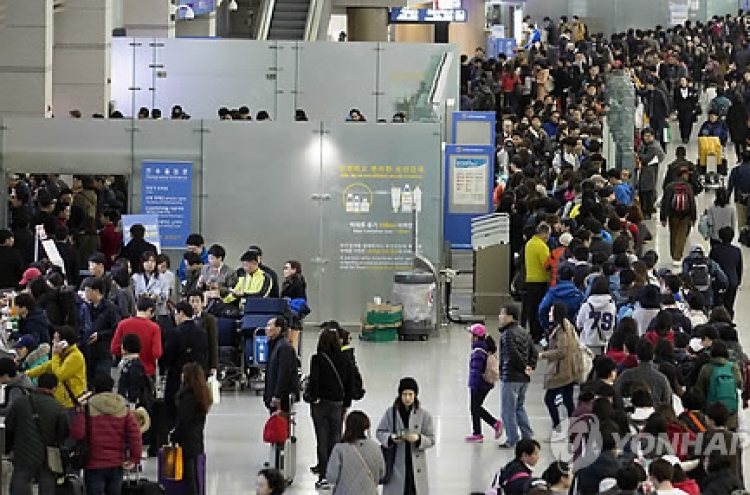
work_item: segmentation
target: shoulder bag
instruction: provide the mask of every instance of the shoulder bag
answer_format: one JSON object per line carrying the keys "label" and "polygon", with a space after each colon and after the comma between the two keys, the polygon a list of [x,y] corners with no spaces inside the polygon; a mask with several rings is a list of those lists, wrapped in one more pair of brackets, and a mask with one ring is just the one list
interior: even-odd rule
{"label": "shoulder bag", "polygon": [[[45,461],[49,470],[55,474],[62,474],[65,472],[61,450],[59,446],[53,446],[45,445]],[[40,416],[38,412],[33,398],[33,394],[29,394],[28,397],[34,420],[36,424],[38,433],[43,444],[44,442],[43,433]]]}

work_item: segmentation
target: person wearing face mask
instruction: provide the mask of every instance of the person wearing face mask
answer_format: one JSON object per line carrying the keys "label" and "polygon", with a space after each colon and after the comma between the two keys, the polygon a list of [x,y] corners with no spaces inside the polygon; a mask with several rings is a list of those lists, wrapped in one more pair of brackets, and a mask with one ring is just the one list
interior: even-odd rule
{"label": "person wearing face mask", "polygon": [[386,410],[378,426],[376,436],[382,446],[391,449],[395,449],[392,473],[389,480],[383,484],[383,495],[429,495],[427,459],[424,451],[435,444],[435,435],[432,416],[421,405],[418,399],[419,388],[415,378],[407,377],[400,380],[397,397],[393,405]]}

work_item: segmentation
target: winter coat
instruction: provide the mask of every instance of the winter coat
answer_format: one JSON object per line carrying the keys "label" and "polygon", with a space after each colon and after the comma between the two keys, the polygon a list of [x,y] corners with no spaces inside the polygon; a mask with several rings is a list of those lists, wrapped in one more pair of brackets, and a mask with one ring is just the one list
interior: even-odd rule
{"label": "winter coat", "polygon": [[385,464],[380,445],[372,439],[361,439],[353,443],[342,442],[335,445],[330,456],[325,477],[334,487],[332,493],[338,495],[358,494],[367,495],[378,493],[378,481],[385,475]]}
{"label": "winter coat", "polygon": [[743,271],[743,257],[740,248],[731,244],[721,244],[713,245],[709,257],[716,262],[721,270],[726,276],[729,287],[737,287],[741,284]]}
{"label": "winter coat", "polygon": [[20,372],[25,372],[43,364],[49,361],[51,349],[50,345],[45,343],[40,345],[26,356],[19,367]]}
{"label": "winter coat", "polygon": [[[82,349],[86,354],[88,358],[97,360],[111,358],[111,353],[110,349],[113,336],[121,318],[120,317],[119,309],[108,299],[102,298],[97,306],[87,302],[84,306],[91,320],[91,325],[83,333]],[[88,341],[95,332],[97,335],[97,340],[89,345]]]}
{"label": "winter coat", "polygon": [[741,102],[735,101],[729,109],[725,121],[733,143],[745,143],[748,135],[748,108]]}
{"label": "winter coat", "polygon": [[42,308],[36,307],[24,317],[20,318],[19,323],[19,333],[22,335],[29,335],[33,336],[37,344],[44,343],[50,343],[49,321],[45,312]]}
{"label": "winter coat", "polygon": [[[689,218],[691,222],[695,222],[697,218],[697,211],[695,195],[691,184],[680,177],[675,180],[664,188],[662,204],[660,211],[660,220],[664,222],[669,218]],[[675,190],[683,186],[687,187],[687,201],[686,210],[682,211],[676,211],[673,206]]]}
{"label": "winter coat", "polygon": [[619,374],[614,384],[616,392],[621,393],[623,387],[625,383],[635,381],[642,381],[649,384],[654,402],[672,404],[672,393],[671,386],[666,377],[657,369],[655,364],[651,362],[639,362],[635,368],[626,370]]}
{"label": "winter coat", "polygon": [[4,388],[4,397],[3,402],[0,406],[0,416],[5,416],[10,408],[13,402],[20,397],[26,395],[35,388],[33,383],[29,377],[22,373],[17,373],[15,377],[11,378]]}
{"label": "winter coat", "polygon": [[[29,395],[14,401],[5,419],[6,452],[13,452],[13,464],[16,469],[22,468],[33,472],[43,467],[46,461],[46,445],[60,445],[68,436],[69,427],[67,414],[60,402],[48,394],[34,391]],[[41,428],[41,433],[34,416],[34,409],[38,415]]]}
{"label": "winter coat", "polygon": [[[89,456],[85,466],[86,470],[121,467],[125,460],[126,446],[129,453],[128,460],[135,464],[140,463],[142,444],[140,429],[134,417],[128,408],[125,398],[113,392],[105,392],[92,395],[88,402],[88,419],[85,411],[79,410],[71,426],[70,437],[76,440],[88,438],[89,448]],[[87,438],[86,421],[90,434]]]}
{"label": "winter coat", "polygon": [[740,490],[744,489],[744,486],[740,479],[731,470],[716,471],[718,472],[709,473],[703,481],[701,488],[701,495],[726,495],[730,494],[735,490]]}
{"label": "winter coat", "polygon": [[264,394],[264,401],[267,407],[270,407],[272,398],[277,398],[284,402],[289,398],[290,394],[299,395],[299,384],[297,359],[297,354],[294,348],[288,340],[284,337],[280,337],[269,341],[269,348],[268,353],[269,357],[266,369],[266,378]]}
{"label": "winter coat", "polygon": [[500,370],[501,380],[507,382],[519,382],[526,383],[530,381],[530,377],[526,373],[526,367],[536,368],[538,353],[534,344],[528,331],[522,328],[515,321],[500,329],[500,344],[499,349]]}
{"label": "winter coat", "polygon": [[[425,450],[435,445],[435,434],[432,416],[423,408],[412,408],[409,416],[408,427],[404,427],[400,412],[395,412],[395,424],[393,423],[394,415],[393,410],[395,406],[391,406],[385,412],[379,423],[376,434],[378,442],[385,447],[395,448],[396,452],[392,475],[388,484],[383,485],[382,495],[403,495],[408,473],[406,455],[408,449],[411,454],[411,464],[415,490],[418,495],[429,495],[427,456]],[[405,443],[394,444],[390,438],[391,434],[401,430],[406,430],[420,435],[420,441],[409,445]]]}
{"label": "winter coat", "polygon": [[[641,167],[638,173],[637,188],[640,191],[652,191],[656,190],[656,185],[658,173],[658,164],[664,160],[665,154],[658,141],[654,140],[651,144],[642,143],[637,154],[640,161]],[[650,164],[655,157],[657,164]]]}
{"label": "winter coat", "polygon": [[576,325],[580,332],[580,339],[583,344],[590,347],[605,347],[613,333],[616,323],[617,310],[613,298],[607,294],[601,295],[592,295],[582,304],[577,316]]}
{"label": "winter coat", "polygon": [[480,339],[473,343],[469,366],[469,375],[468,386],[472,391],[481,390],[488,390],[493,388],[494,384],[489,383],[484,380],[483,375],[486,366],[487,358],[487,346],[485,341]]}
{"label": "winter coat", "polygon": [[582,495],[590,495],[598,493],[598,489],[600,481],[605,478],[615,478],[620,468],[620,463],[616,455],[610,451],[603,451],[593,463],[581,469],[578,473],[578,487]]}
{"label": "winter coat", "polygon": [[571,280],[558,280],[556,285],[548,290],[538,309],[538,317],[543,328],[548,328],[549,324],[549,312],[554,303],[564,303],[568,308],[568,314],[570,319],[575,319],[584,298],[583,293]]}
{"label": "winter coat", "polygon": [[641,307],[639,303],[635,309],[632,316],[636,322],[638,326],[638,332],[639,336],[643,336],[648,330],[650,324],[653,319],[659,312],[661,308],[657,308],[651,309]]}
{"label": "winter coat", "polygon": [[565,255],[567,248],[566,246],[559,246],[550,252],[550,254],[547,260],[544,264],[544,268],[550,271],[551,276],[550,287],[554,287],[557,282],[557,275],[558,267],[560,263],[563,259]]}
{"label": "winter coat", "polygon": [[544,388],[548,390],[565,386],[578,382],[582,379],[583,363],[576,332],[572,324],[566,318],[562,326],[558,326],[550,333],[548,350],[540,353],[539,359],[547,360],[547,367],[544,378]]}
{"label": "winter coat", "polygon": [[177,423],[171,436],[171,440],[179,445],[183,447],[183,454],[188,457],[194,457],[205,452],[204,439],[204,435],[206,416],[200,409],[195,397],[195,391],[191,388],[184,388],[178,392],[177,398],[178,412]]}
{"label": "winter coat", "polygon": [[66,408],[70,408],[74,407],[73,400],[64,385],[66,381],[71,391],[76,398],[83,394],[86,390],[86,367],[83,355],[75,344],[71,344],[60,353],[52,356],[51,360],[41,365],[29,370],[26,374],[31,378],[37,378],[45,373],[53,373],[58,377],[59,384],[54,393],[55,398]]}
{"label": "winter coat", "polygon": [[699,131],[699,137],[718,137],[720,141],[722,146],[725,146],[727,142],[729,137],[729,133],[727,127],[723,122],[719,121],[714,122],[706,121],[702,125]]}
{"label": "winter coat", "polygon": [[351,359],[342,353],[331,355],[316,353],[310,358],[310,370],[308,386],[310,397],[313,402],[320,400],[331,402],[340,403],[345,407],[350,407],[354,393],[354,372]]}

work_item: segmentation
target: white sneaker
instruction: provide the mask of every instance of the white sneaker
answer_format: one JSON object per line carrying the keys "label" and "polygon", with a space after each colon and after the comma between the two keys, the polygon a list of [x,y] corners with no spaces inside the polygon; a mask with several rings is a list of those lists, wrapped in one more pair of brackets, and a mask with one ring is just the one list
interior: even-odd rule
{"label": "white sneaker", "polygon": [[673,262],[673,266],[676,267],[680,267],[682,266],[682,262],[678,260],[674,260]]}

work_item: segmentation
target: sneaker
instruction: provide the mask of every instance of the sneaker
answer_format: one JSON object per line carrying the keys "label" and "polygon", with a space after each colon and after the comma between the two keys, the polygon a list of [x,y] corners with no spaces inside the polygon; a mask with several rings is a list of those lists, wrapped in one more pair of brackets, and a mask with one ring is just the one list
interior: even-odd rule
{"label": "sneaker", "polygon": [[326,490],[332,489],[331,488],[331,486],[329,482],[325,478],[321,477],[315,484],[315,489]]}
{"label": "sneaker", "polygon": [[500,444],[499,447],[501,449],[511,449],[515,448],[515,445],[507,442]]}
{"label": "sneaker", "polygon": [[310,469],[311,473],[314,474],[320,474],[320,469],[317,465],[315,466],[311,466]]}
{"label": "sneaker", "polygon": [[499,439],[502,435],[504,430],[502,420],[498,419],[495,424],[493,428],[495,432],[494,437],[495,439]]}
{"label": "sneaker", "polygon": [[480,435],[473,435],[465,437],[465,441],[469,443],[482,443],[483,441],[483,435],[479,434]]}
{"label": "sneaker", "polygon": [[673,262],[673,266],[676,267],[680,267],[682,266],[682,262],[678,260],[674,260]]}

